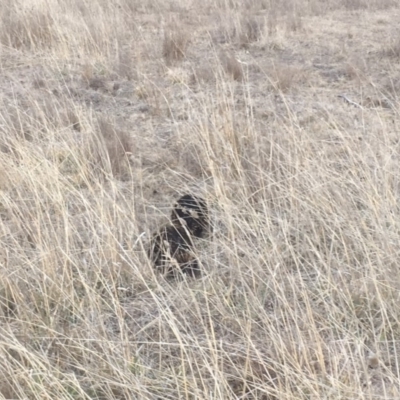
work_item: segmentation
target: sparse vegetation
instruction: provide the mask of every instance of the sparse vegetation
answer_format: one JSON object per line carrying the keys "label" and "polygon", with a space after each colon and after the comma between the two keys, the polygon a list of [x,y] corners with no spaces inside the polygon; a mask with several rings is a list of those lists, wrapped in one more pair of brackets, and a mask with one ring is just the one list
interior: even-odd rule
{"label": "sparse vegetation", "polygon": [[[399,44],[394,27],[398,26],[399,4],[393,0],[251,0],[218,0],[188,3],[178,0],[111,1],[7,0],[0,1],[0,326],[0,399],[190,399],[297,399],[400,399],[400,275],[398,261],[400,251],[399,92]],[[208,202],[213,228],[212,237],[196,239],[195,256],[202,273],[197,279],[168,280],[155,272],[146,250],[152,234],[162,222],[170,220],[171,204],[183,193],[194,193]]]}

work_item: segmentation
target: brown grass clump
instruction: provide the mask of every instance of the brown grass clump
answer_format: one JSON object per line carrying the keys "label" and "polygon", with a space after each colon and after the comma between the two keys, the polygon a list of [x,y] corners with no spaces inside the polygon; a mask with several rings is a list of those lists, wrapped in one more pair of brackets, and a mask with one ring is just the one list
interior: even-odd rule
{"label": "brown grass clump", "polygon": [[253,16],[243,16],[240,22],[239,42],[240,46],[246,48],[251,44],[258,41],[262,37],[265,23],[264,20],[258,19]]}
{"label": "brown grass clump", "polygon": [[232,79],[236,81],[240,81],[242,80],[244,76],[243,72],[243,68],[241,64],[237,59],[233,53],[225,53],[221,55],[221,62],[226,73]]}
{"label": "brown grass clump", "polygon": [[388,44],[387,44],[385,49],[383,50],[383,54],[386,56],[396,58],[400,58],[400,40],[397,34],[396,35],[396,36],[390,39]]}
{"label": "brown grass clump", "polygon": [[273,89],[285,92],[289,90],[298,84],[305,76],[305,72],[302,68],[298,67],[289,66],[281,65],[276,65],[271,72],[271,77]]}
{"label": "brown grass clump", "polygon": [[193,84],[209,83],[214,81],[215,79],[215,71],[208,65],[201,65],[194,70],[190,78],[190,83]]}
{"label": "brown grass clump", "polygon": [[[100,141],[96,151],[94,147],[94,152],[98,151],[98,161],[95,163],[99,163],[102,165],[101,169],[109,169],[105,166],[108,164],[113,175],[121,178],[122,177],[129,173],[129,158],[133,151],[132,139],[126,131],[120,129],[116,129],[110,122],[100,118],[98,127],[100,136],[99,137]],[[104,143],[106,152],[104,155],[102,152],[102,143]],[[95,147],[96,145],[96,141],[94,141]]]}
{"label": "brown grass clump", "polygon": [[179,61],[184,58],[190,41],[189,32],[181,27],[175,24],[173,25],[169,25],[165,28],[162,49],[162,54],[167,64],[168,65],[175,61]]}
{"label": "brown grass clump", "polygon": [[303,27],[302,20],[302,18],[298,10],[294,10],[286,15],[286,27],[287,31],[292,32],[296,32],[300,31]]}
{"label": "brown grass clump", "polygon": [[4,45],[16,48],[24,47],[33,49],[51,46],[57,37],[57,28],[55,24],[54,18],[49,10],[43,9],[39,7],[23,7],[19,12],[15,9],[16,5],[14,5],[10,2],[6,1],[0,8],[0,15],[3,23],[1,29],[0,40]]}

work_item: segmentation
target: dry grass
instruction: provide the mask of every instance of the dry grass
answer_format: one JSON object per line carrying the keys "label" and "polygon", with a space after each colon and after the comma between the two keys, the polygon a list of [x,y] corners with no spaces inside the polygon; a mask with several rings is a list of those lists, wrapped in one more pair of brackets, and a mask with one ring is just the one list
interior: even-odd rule
{"label": "dry grass", "polygon": [[[400,252],[399,93],[398,45],[394,31],[400,12],[396,1],[293,0],[271,1],[215,0],[188,4],[179,0],[131,2],[37,0],[1,1],[0,52],[0,398],[5,399],[361,399],[400,399],[400,276],[398,261]],[[168,219],[172,202],[187,192],[197,194],[210,204],[214,230],[211,237],[196,242],[196,254],[203,272],[199,279],[164,280],[152,267],[146,253],[149,235]]]}
{"label": "dry grass", "polygon": [[175,22],[170,24],[165,28],[164,35],[162,50],[163,57],[165,58],[167,65],[169,65],[173,62],[182,60],[186,53],[189,42],[189,31],[185,30],[183,27],[178,25],[179,23]]}
{"label": "dry grass", "polygon": [[227,76],[236,81],[242,81],[244,76],[243,72],[243,68],[240,62],[235,56],[233,53],[228,53],[226,54],[221,54],[220,59],[221,57],[221,63],[227,75]]}

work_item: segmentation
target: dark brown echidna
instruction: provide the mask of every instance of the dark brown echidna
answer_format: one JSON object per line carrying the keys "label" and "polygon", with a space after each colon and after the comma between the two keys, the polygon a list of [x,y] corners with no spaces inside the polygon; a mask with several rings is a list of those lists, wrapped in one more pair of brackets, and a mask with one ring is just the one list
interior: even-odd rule
{"label": "dark brown echidna", "polygon": [[181,227],[177,227],[173,225],[165,225],[152,238],[149,254],[153,262],[155,267],[168,275],[174,275],[179,272],[179,268],[183,272],[195,277],[199,275],[199,269],[198,262],[192,251],[193,245],[192,239],[187,229]]}
{"label": "dark brown echidna", "polygon": [[209,228],[209,220],[208,209],[206,203],[203,199],[188,194],[181,197],[175,204],[171,214],[171,221],[174,226],[185,226],[194,237],[203,237]]}
{"label": "dark brown echidna", "polygon": [[195,277],[200,275],[199,263],[194,254],[194,249],[193,238],[203,237],[210,226],[207,206],[204,200],[191,195],[184,195],[174,205],[171,215],[171,223],[160,228],[152,237],[149,250],[149,256],[155,267],[168,275],[174,275],[180,271]]}

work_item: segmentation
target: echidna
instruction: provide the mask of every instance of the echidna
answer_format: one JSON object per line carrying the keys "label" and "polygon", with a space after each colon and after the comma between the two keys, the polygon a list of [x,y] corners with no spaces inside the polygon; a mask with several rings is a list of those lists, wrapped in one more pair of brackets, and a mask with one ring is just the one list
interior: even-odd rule
{"label": "echidna", "polygon": [[149,256],[155,267],[168,275],[174,274],[180,271],[195,277],[200,275],[199,263],[194,253],[194,249],[193,238],[198,238],[203,237],[210,226],[208,209],[206,203],[203,199],[188,194],[181,197],[174,205],[171,215],[171,222],[161,227],[153,236],[150,243]]}

